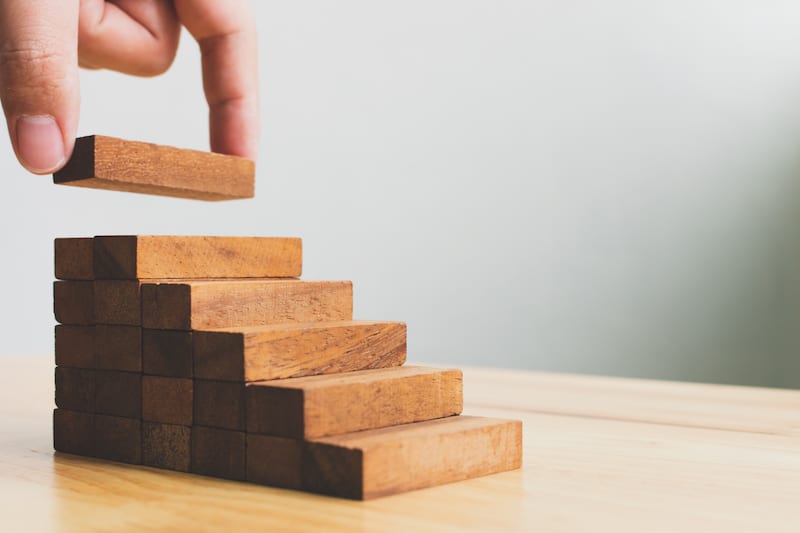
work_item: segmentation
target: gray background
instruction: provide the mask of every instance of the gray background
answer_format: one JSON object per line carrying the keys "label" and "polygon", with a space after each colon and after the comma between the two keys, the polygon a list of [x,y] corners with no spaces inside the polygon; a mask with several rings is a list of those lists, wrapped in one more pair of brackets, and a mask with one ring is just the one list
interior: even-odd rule
{"label": "gray background", "polygon": [[[354,279],[358,318],[405,320],[409,327],[410,360],[781,386],[800,386],[800,5],[796,1],[650,0],[501,1],[435,0],[396,2],[257,1],[264,130],[255,201],[213,204],[53,186],[48,177],[29,176],[17,166],[5,136],[0,142],[3,304],[0,308],[3,353],[42,353],[52,349],[52,238],[121,233],[158,234],[291,235],[304,237],[306,279]],[[84,72],[81,134],[99,133],[194,148],[206,149],[206,118],[196,45],[185,35],[174,69],[159,79],[141,80],[106,72]]]}

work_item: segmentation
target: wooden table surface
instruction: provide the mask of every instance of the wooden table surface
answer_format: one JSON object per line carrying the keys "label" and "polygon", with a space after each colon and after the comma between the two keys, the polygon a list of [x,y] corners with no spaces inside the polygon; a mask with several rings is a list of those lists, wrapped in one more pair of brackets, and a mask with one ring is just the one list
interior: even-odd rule
{"label": "wooden table surface", "polygon": [[793,391],[478,369],[465,370],[465,413],[522,419],[524,424],[524,469],[367,502],[354,502],[53,453],[51,443],[51,412],[53,405],[53,359],[48,357],[0,358],[0,531],[250,531],[534,531],[800,531],[800,391]]}

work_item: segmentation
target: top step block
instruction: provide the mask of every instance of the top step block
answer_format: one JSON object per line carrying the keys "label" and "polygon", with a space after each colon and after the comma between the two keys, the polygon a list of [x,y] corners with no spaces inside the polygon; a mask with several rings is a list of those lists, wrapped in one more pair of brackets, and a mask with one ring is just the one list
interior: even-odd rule
{"label": "top step block", "polygon": [[302,240],[298,238],[270,237],[213,237],[191,236],[100,236],[93,239],[76,238],[72,239],[56,239],[55,244],[56,279],[103,280],[131,280],[283,278],[294,278],[302,275]]}
{"label": "top step block", "polygon": [[95,135],[77,139],[73,155],[64,168],[53,175],[53,181],[57,184],[210,201],[215,201],[250,198],[254,197],[255,177],[255,165],[253,161],[240,157],[125,140],[103,136]]}

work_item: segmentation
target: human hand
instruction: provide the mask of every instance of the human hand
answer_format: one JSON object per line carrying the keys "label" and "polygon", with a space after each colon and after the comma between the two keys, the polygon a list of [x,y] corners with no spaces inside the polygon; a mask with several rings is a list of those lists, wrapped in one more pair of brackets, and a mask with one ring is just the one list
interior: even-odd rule
{"label": "human hand", "polygon": [[204,90],[209,107],[210,146],[213,151],[256,159],[259,129],[256,34],[249,0],[0,0],[0,95],[13,147],[21,165],[38,175],[55,172],[65,164],[73,150],[79,115],[79,67],[108,69],[139,76],[155,76],[167,70],[175,57],[182,24],[193,35],[201,49]]}

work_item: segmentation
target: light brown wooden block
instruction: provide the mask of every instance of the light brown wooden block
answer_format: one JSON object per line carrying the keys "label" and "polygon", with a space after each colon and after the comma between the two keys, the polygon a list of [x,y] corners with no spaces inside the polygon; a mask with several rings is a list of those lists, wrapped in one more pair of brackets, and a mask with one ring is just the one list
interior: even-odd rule
{"label": "light brown wooden block", "polygon": [[462,373],[458,370],[410,366],[260,382],[249,384],[246,391],[247,432],[302,439],[308,439],[450,416],[460,413],[462,408]]}
{"label": "light brown wooden block", "polygon": [[142,348],[143,370],[145,374],[162,376],[191,378],[193,374],[192,345],[192,332],[186,331],[142,329]]}
{"label": "light brown wooden block", "polygon": [[97,279],[187,279],[220,278],[286,278],[299,277],[302,272],[302,241],[298,238],[266,237],[214,237],[192,236],[99,236],[94,238],[94,274]]}
{"label": "light brown wooden block", "polygon": [[190,472],[191,450],[191,428],[185,426],[164,424],[151,422],[142,422],[142,464],[154,467],[185,472]]}
{"label": "light brown wooden block", "polygon": [[60,366],[82,368],[90,369],[95,368],[95,327],[91,326],[79,326],[57,325],[55,328],[55,355],[56,365]]}
{"label": "light brown wooden block", "polygon": [[141,421],[138,419],[104,415],[96,414],[95,419],[95,438],[96,456],[100,458],[134,464],[141,464],[142,455],[141,438]]}
{"label": "light brown wooden block", "polygon": [[244,480],[246,476],[246,434],[241,432],[198,426],[193,426],[191,440],[192,451],[191,468],[192,472],[199,474],[237,480]]}
{"label": "light brown wooden block", "polygon": [[62,409],[53,410],[53,444],[56,451],[87,456],[95,456],[95,448],[94,414]]}
{"label": "light brown wooden block", "polygon": [[147,283],[142,286],[143,327],[157,329],[192,330],[244,326],[255,326],[272,324],[352,320],[352,284],[348,281],[253,280],[231,281],[201,281],[166,283]]}
{"label": "light brown wooden block", "polygon": [[191,379],[154,376],[142,376],[142,420],[169,424],[189,426],[193,424],[193,383]]}
{"label": "light brown wooden block", "polygon": [[94,281],[56,281],[53,286],[54,300],[54,313],[57,322],[68,325],[95,325],[94,308]]}
{"label": "light brown wooden block", "polygon": [[241,383],[217,381],[196,380],[194,382],[195,391],[194,398],[194,423],[203,426],[243,431],[245,427],[245,387]]}
{"label": "light brown wooden block", "polygon": [[406,325],[398,322],[347,321],[341,322],[302,324],[287,324],[208,331],[195,331],[193,335],[195,376],[199,378],[248,382],[324,374],[330,374],[403,365],[406,358]]}
{"label": "light brown wooden block", "polygon": [[54,251],[55,277],[60,280],[94,280],[93,265],[93,242],[92,238],[59,238],[54,240]]}
{"label": "light brown wooden block", "polygon": [[95,351],[97,368],[102,369],[141,372],[142,368],[142,350],[141,327],[131,326],[97,325],[95,329]]}
{"label": "light brown wooden block", "polygon": [[138,373],[106,370],[96,370],[95,375],[95,413],[131,418],[141,418],[142,394],[142,376]]}
{"label": "light brown wooden block", "polygon": [[246,463],[247,481],[274,487],[302,490],[302,475],[303,441],[278,437],[252,434],[247,434],[247,459]]}
{"label": "light brown wooden block", "polygon": [[55,367],[55,400],[56,406],[62,409],[91,413],[95,411],[96,379],[96,371],[90,369],[63,367]]}
{"label": "light brown wooden block", "polygon": [[97,324],[141,326],[141,299],[140,292],[141,282],[126,280],[100,280],[94,282],[94,316]]}
{"label": "light brown wooden block", "polygon": [[303,465],[304,488],[311,491],[354,499],[369,499],[519,468],[522,460],[522,422],[487,418],[460,416],[319,439],[307,444]]}
{"label": "light brown wooden block", "polygon": [[77,139],[72,157],[63,169],[53,175],[53,183],[92,188],[212,201],[251,198],[254,194],[254,162],[243,158],[207,152],[176,148],[95,135]]}

